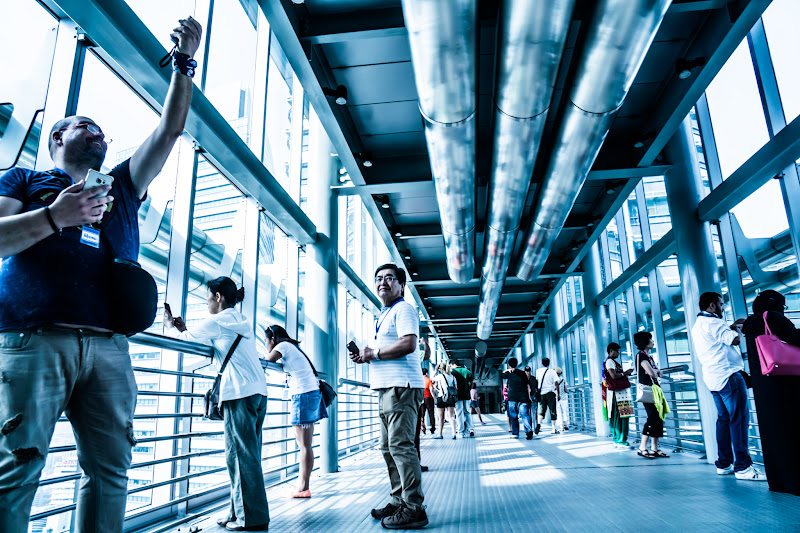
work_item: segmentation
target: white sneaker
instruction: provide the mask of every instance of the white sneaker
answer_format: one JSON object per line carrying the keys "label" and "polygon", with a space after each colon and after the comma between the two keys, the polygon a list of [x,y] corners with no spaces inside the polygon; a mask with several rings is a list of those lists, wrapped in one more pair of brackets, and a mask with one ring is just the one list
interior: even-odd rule
{"label": "white sneaker", "polygon": [[734,474],[734,468],[733,464],[732,464],[725,468],[717,468],[717,474],[720,475],[725,475]]}
{"label": "white sneaker", "polygon": [[765,474],[761,472],[755,468],[751,465],[746,469],[740,472],[736,472],[735,475],[736,479],[755,481],[767,481]]}

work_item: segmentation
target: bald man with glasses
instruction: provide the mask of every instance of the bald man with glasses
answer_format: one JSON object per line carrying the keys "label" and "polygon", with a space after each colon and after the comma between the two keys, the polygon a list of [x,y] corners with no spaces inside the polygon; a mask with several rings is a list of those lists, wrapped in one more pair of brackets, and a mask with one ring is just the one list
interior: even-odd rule
{"label": "bald man with glasses", "polygon": [[184,127],[191,101],[196,52],[202,34],[200,25],[190,17],[180,22],[170,35],[176,43],[172,76],[159,125],[130,158],[109,172],[114,184],[82,190],[90,170],[100,171],[110,139],[90,117],[72,116],[58,121],[49,133],[48,148],[55,167],[46,173],[15,167],[0,177],[0,383],[0,533],[27,533],[30,511],[55,425],[63,411],[72,424],[82,473],[74,523],[77,532],[122,532],[127,495],[127,473],[135,440],[132,422],[137,390],[129,356],[126,336],[112,332],[109,266],[115,257],[137,262],[139,250],[138,211],[148,187],[161,170]]}

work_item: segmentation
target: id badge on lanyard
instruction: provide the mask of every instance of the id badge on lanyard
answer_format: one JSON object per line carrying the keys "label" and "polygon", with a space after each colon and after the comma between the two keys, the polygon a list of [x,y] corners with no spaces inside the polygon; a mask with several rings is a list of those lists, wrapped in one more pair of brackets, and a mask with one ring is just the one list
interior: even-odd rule
{"label": "id badge on lanyard", "polygon": [[377,321],[376,319],[375,337],[373,338],[377,341],[380,328],[383,323],[388,316],[394,306],[402,300],[402,297],[393,303],[384,313],[383,312]]}

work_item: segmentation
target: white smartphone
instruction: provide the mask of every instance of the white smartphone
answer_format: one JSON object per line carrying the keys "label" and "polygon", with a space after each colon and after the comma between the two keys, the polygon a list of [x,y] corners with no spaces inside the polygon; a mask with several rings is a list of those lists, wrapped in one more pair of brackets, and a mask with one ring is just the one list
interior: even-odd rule
{"label": "white smartphone", "polygon": [[[107,175],[92,169],[90,169],[87,174],[83,189],[85,190],[104,185],[111,185],[114,180],[114,176]],[[108,192],[96,196],[94,197],[102,196],[106,196]]]}

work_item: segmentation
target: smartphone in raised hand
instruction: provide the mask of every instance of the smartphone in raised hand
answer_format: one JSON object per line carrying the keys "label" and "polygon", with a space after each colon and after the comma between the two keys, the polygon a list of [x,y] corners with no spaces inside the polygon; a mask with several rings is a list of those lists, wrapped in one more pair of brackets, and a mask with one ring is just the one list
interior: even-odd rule
{"label": "smartphone in raised hand", "polygon": [[172,313],[171,308],[169,304],[165,302],[164,304],[164,308],[167,313],[171,316],[172,316]]}
{"label": "smartphone in raised hand", "polygon": [[[89,189],[105,185],[111,185],[114,180],[114,176],[107,175],[92,169],[90,169],[85,180],[83,190]],[[108,192],[96,195],[95,197],[106,196]]]}
{"label": "smartphone in raised hand", "polygon": [[355,342],[352,340],[347,344],[347,348],[349,352],[353,354],[357,354],[361,352]]}

